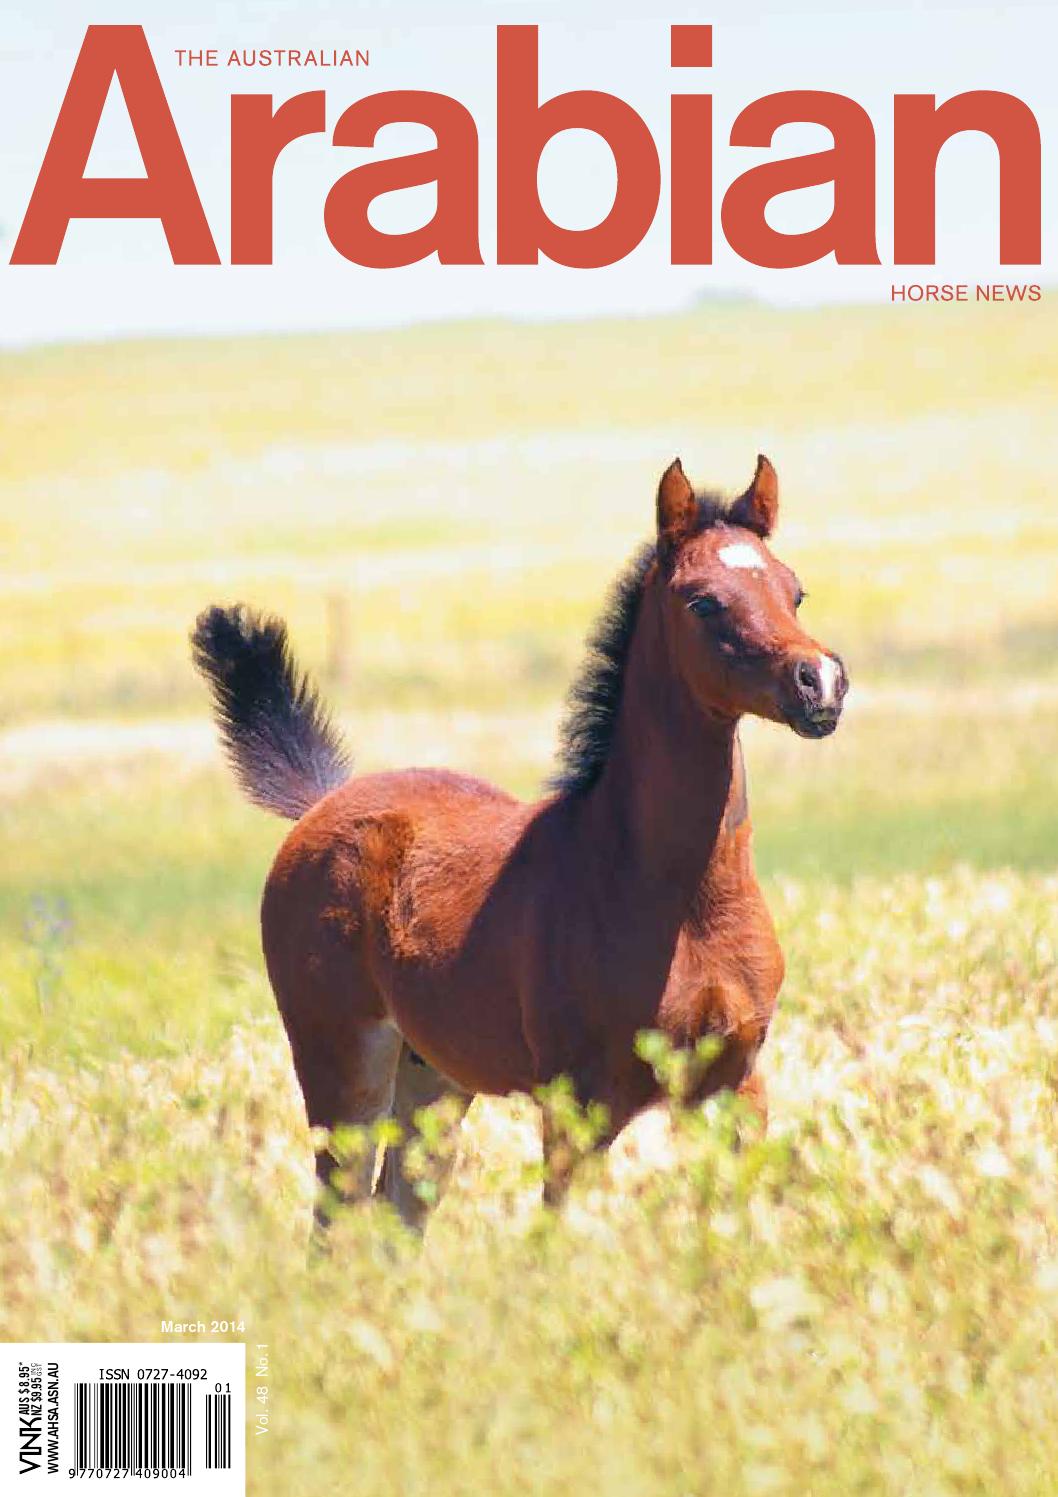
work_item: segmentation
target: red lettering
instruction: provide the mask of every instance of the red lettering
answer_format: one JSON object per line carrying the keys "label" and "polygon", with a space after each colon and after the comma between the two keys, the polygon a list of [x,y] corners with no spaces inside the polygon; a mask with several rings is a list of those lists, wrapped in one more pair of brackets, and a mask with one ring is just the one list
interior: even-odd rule
{"label": "red lettering", "polygon": [[[835,142],[829,150],[753,167],[731,183],[722,203],[722,224],[730,246],[747,261],[771,268],[788,268],[810,264],[833,252],[838,264],[879,264],[875,235],[875,137],[870,117],[858,104],[842,95],[815,91],[791,91],[767,96],[743,109],[731,128],[732,146],[767,147],[781,125],[802,121],[817,123],[829,129]],[[777,195],[833,181],[835,203],[830,218],[816,229],[796,235],[771,229],[764,216],[768,202]]]}
{"label": "red lettering", "polygon": [[297,138],[325,130],[326,99],[323,90],[296,95],[273,113],[271,95],[233,95],[231,102],[231,258],[233,264],[271,264],[273,259],[273,178],[275,164],[284,147]]}
{"label": "red lettering", "polygon": [[[41,167],[11,259],[12,264],[56,264],[71,218],[160,219],[175,264],[218,264],[219,258],[142,26],[93,25],[88,28]],[[117,77],[144,164],[146,176],[133,178],[88,178],[84,175],[112,79]]]}
{"label": "red lettering", "polygon": [[[712,100],[710,96],[674,94],[671,101],[670,130],[671,147],[670,204],[671,264],[712,264]],[[712,30],[710,26],[674,25],[671,29],[671,63],[673,67],[710,67],[712,63]]]}
{"label": "red lettering", "polygon": [[1041,262],[1041,144],[1038,123],[1026,103],[1008,94],[981,90],[960,94],[937,108],[934,95],[896,95],[894,102],[894,257],[897,264],[935,263],[936,253],[936,164],[941,148],[953,135],[966,131],[980,131],[990,136],[998,148],[1000,172],[1000,264]]}
{"label": "red lettering", "polygon": [[[537,26],[498,26],[497,47],[497,259],[500,264],[537,264],[541,253],[557,263],[578,268],[596,268],[614,263],[630,253],[641,241],[653,222],[660,196],[661,176],[657,152],[647,124],[629,104],[607,93],[583,90],[565,93],[539,104]],[[611,209],[599,225],[574,231],[555,224],[543,210],[538,193],[538,167],[544,147],[556,135],[568,129],[584,129],[599,135],[611,149],[617,169],[617,188]]]}
{"label": "red lettering", "polygon": [[[412,91],[393,91],[363,98],[344,112],[334,131],[334,144],[342,146],[372,146],[379,130],[388,123],[411,120],[428,126],[436,136],[436,148],[408,156],[363,165],[343,175],[332,188],[325,203],[324,220],[330,242],[345,258],[371,268],[391,268],[409,265],[436,253],[442,264],[482,264],[478,238],[478,143],[475,122],[463,105],[442,94]],[[393,234],[376,230],[368,220],[369,205],[379,195],[436,181],[437,199],[436,212],[428,223],[413,232]]]}
{"label": "red lettering", "polygon": [[[661,164],[649,127],[633,107],[610,93],[577,89],[540,101],[538,27],[529,25],[497,26],[497,264],[532,265],[544,258],[576,269],[608,266],[630,254],[650,230],[661,198]],[[140,26],[88,26],[14,247],[11,264],[55,264],[73,218],[159,219],[176,264],[218,264],[219,257],[145,33]],[[727,242],[741,259],[773,270],[806,266],[832,255],[837,264],[877,265],[874,127],[864,108],[840,93],[805,90],[774,93],[747,105],[731,127],[730,146],[767,150],[783,125],[820,124],[833,139],[828,149],[751,166],[730,182],[720,215]],[[479,142],[474,118],[459,101],[435,92],[394,91],[367,96],[345,110],[334,129],[334,145],[369,151],[386,125],[405,122],[425,126],[435,137],[433,148],[404,156],[363,162],[342,174],[325,199],[324,225],[334,249],[351,261],[376,269],[406,266],[435,255],[441,264],[481,265],[478,214]],[[1000,262],[1038,265],[1041,259],[1042,155],[1039,126],[1029,106],[1009,94],[980,90],[959,94],[938,106],[934,95],[897,95],[894,100],[894,257],[896,265],[936,263],[936,170],[941,150],[954,135],[974,130],[990,137],[998,153]],[[291,142],[326,129],[326,96],[321,90],[298,94],[277,108],[271,95],[235,94],[231,101],[231,257],[234,264],[272,264],[275,163]],[[713,101],[709,93],[673,92],[670,110],[670,242],[674,266],[712,263]],[[617,173],[613,202],[600,222],[579,230],[552,221],[539,198],[539,163],[550,142],[571,129],[594,134],[611,153]],[[116,78],[139,147],[145,175],[124,179],[85,176],[111,85]],[[372,204],[381,196],[415,187],[435,188],[436,206],[430,221],[409,233],[384,232],[369,221]],[[784,233],[767,222],[769,204],[784,193],[831,186],[834,204],[825,222],[805,232]],[[683,24],[670,27],[671,67],[711,69],[714,31],[709,25]],[[964,300],[956,287],[892,286],[892,300]],[[228,61],[263,66],[317,55],[289,50],[231,53]],[[978,300],[1040,300],[1039,286],[978,287]],[[214,65],[214,52],[176,49],[178,66]]]}

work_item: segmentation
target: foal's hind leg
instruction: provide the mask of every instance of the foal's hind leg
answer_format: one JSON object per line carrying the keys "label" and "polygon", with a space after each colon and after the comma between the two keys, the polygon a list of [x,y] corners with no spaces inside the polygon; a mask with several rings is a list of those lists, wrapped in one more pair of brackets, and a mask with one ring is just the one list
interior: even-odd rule
{"label": "foal's hind leg", "polygon": [[[415,1132],[415,1113],[444,1099],[451,1099],[453,1130],[459,1124],[472,1099],[458,1090],[442,1075],[422,1059],[405,1043],[397,1067],[393,1112],[406,1140]],[[405,1145],[399,1144],[386,1148],[377,1191],[391,1202],[407,1226],[422,1229],[429,1205],[417,1192],[404,1171]],[[454,1142],[449,1154],[436,1165],[431,1179],[439,1194],[443,1191],[454,1165],[456,1152]]]}
{"label": "foal's hind leg", "polygon": [[[402,1041],[398,1032],[385,1021],[371,1020],[357,1026],[345,1025],[340,1036],[316,1031],[306,1035],[288,1017],[287,1027],[297,1074],[304,1097],[310,1127],[331,1130],[347,1126],[369,1127],[390,1114]],[[318,1225],[326,1225],[328,1218],[328,1191],[334,1192],[342,1202],[350,1204],[370,1197],[376,1162],[376,1150],[370,1143],[359,1158],[344,1163],[326,1145],[316,1152],[316,1170],[319,1188],[315,1215]]]}

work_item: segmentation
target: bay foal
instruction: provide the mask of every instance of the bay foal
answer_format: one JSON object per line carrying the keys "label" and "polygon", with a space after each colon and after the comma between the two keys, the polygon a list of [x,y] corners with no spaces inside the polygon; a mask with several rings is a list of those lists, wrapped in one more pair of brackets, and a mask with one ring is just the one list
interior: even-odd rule
{"label": "bay foal", "polygon": [[[406,1125],[415,1109],[445,1094],[528,1092],[564,1073],[580,1098],[606,1105],[609,1139],[659,1094],[653,1073],[635,1054],[634,1037],[643,1028],[659,1028],[679,1047],[711,1034],[722,1046],[702,1078],[699,1095],[736,1088],[766,1116],[765,1090],[755,1068],[783,977],[783,958],[754,873],[738,721],[747,712],[786,724],[804,737],[821,738],[837,726],[847,683],[842,662],[799,625],[800,583],[766,546],[779,509],[776,472],[761,456],[751,486],[732,504],[693,491],[677,459],[659,481],[655,540],[632,559],[590,640],[587,663],[573,688],[554,793],[529,805],[476,778],[429,768],[356,776],[316,694],[291,659],[284,625],[240,608],[207,610],[192,639],[196,662],[211,685],[220,731],[236,774],[252,800],[295,821],[266,882],[262,910],[263,951],[312,1125],[330,1129],[395,1115]],[[421,1210],[391,1152],[381,1186],[409,1222]],[[321,1181],[329,1181],[336,1162],[325,1148],[316,1160]],[[346,1193],[371,1192],[370,1160]]]}

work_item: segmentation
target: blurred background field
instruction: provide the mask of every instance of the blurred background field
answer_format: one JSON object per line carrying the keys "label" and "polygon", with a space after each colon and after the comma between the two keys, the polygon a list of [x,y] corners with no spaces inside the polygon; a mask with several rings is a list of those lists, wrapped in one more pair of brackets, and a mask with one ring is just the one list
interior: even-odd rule
{"label": "blurred background field", "polygon": [[[121,344],[0,354],[0,1283],[0,1335],[154,1339],[161,1316],[240,1312],[279,1366],[274,1432],[250,1451],[256,1491],[558,1492],[574,1482],[619,1492],[1049,1492],[1058,1488],[1056,1329],[1058,705],[1057,313],[1040,307],[795,310],[705,305],[682,317],[540,325],[478,323],[356,335]],[[533,1152],[531,1118],[516,1103],[475,1107],[458,1184],[420,1255],[384,1222],[347,1221],[331,1258],[304,1262],[308,1145],[256,943],[258,892],[283,826],[241,802],[216,753],[185,639],[201,606],[241,598],[287,616],[299,655],[322,676],[362,766],[450,763],[533,795],[548,771],[562,695],[610,577],[650,525],[656,475],[677,451],[700,486],[743,487],[760,448],[774,458],[784,489],[777,551],[802,577],[807,627],[845,656],[855,686],[841,731],[821,745],[756,722],[745,731],[757,856],[788,955],[789,975],[763,1064],[774,1091],[775,1141],[731,1156],[722,1112],[667,1141],[655,1183],[609,1191],[591,1171],[564,1222],[528,1215],[519,1170]]]}

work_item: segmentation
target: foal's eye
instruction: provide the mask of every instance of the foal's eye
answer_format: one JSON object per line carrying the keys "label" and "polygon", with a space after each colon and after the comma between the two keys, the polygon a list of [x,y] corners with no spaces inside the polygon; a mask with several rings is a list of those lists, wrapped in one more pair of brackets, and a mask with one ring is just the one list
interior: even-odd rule
{"label": "foal's eye", "polygon": [[711,617],[720,613],[724,606],[719,599],[712,595],[702,595],[688,602],[688,608],[699,617]]}
{"label": "foal's eye", "polygon": [[798,586],[795,593],[794,606],[795,610],[800,608],[807,595],[803,588]]}

